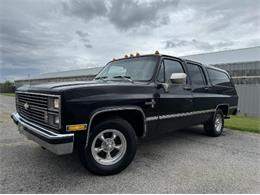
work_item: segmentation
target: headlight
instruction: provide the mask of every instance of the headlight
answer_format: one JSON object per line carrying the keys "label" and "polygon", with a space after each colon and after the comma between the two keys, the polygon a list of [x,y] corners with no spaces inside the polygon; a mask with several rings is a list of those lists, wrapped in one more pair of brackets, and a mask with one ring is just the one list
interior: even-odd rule
{"label": "headlight", "polygon": [[59,99],[55,98],[54,100],[53,98],[53,106],[55,109],[59,109],[60,103]]}
{"label": "headlight", "polygon": [[59,116],[55,116],[54,118],[54,122],[55,124],[59,124],[60,123]]}

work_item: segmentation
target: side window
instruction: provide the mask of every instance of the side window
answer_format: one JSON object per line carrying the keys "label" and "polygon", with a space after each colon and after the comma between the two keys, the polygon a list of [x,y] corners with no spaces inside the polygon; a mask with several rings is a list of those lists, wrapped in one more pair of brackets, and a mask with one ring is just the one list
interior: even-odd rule
{"label": "side window", "polygon": [[165,81],[167,82],[169,80],[172,73],[184,73],[183,67],[182,66],[178,61],[170,60],[165,59],[164,61],[165,77]]}
{"label": "side window", "polygon": [[194,85],[198,85],[203,86],[201,85],[206,85],[206,81],[205,76],[201,67],[197,65],[189,63],[188,62],[187,66],[190,76],[192,84]]}
{"label": "side window", "polygon": [[212,84],[215,85],[230,86],[231,86],[230,79],[226,73],[216,70],[208,68],[207,71],[208,69],[209,76]]}

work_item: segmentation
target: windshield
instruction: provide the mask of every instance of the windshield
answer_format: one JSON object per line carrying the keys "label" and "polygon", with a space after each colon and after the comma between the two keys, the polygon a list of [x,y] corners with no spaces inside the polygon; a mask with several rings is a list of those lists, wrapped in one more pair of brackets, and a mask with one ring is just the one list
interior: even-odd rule
{"label": "windshield", "polygon": [[96,77],[97,80],[99,78],[104,79],[120,79],[125,78],[138,81],[146,81],[151,80],[156,64],[156,57],[154,56],[149,56],[145,57],[129,58],[117,61],[110,62]]}

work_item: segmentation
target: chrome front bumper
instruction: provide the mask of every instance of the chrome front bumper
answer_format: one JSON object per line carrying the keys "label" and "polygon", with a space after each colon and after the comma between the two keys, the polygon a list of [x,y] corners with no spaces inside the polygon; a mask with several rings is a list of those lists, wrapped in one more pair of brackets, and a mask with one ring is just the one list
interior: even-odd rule
{"label": "chrome front bumper", "polygon": [[52,152],[58,155],[67,154],[69,154],[73,152],[73,150],[74,134],[58,134],[48,130],[35,124],[28,121],[23,118],[16,112],[11,114],[11,118],[12,118],[14,122],[18,127],[18,131],[23,134],[29,139],[34,141],[43,147]]}

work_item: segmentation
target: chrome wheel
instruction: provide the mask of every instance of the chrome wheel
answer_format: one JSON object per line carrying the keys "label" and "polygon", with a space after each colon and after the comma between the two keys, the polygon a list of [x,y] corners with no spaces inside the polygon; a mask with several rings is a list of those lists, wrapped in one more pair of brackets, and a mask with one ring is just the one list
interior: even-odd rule
{"label": "chrome wheel", "polygon": [[222,115],[218,113],[215,118],[215,125],[214,123],[215,129],[218,133],[219,132],[221,131],[223,124]]}
{"label": "chrome wheel", "polygon": [[102,165],[112,165],[120,161],[126,152],[127,144],[125,137],[121,132],[115,129],[108,129],[99,133],[94,139],[92,143],[91,150],[92,155],[96,162]]}

